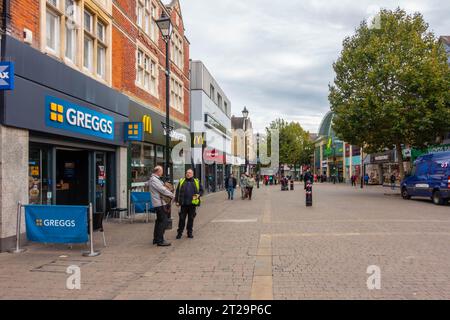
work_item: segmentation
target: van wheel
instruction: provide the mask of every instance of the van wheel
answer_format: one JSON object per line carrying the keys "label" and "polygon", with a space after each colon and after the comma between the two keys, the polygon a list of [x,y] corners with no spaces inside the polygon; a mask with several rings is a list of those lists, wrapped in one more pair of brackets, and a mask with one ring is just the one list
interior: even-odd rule
{"label": "van wheel", "polygon": [[445,202],[443,198],[441,198],[440,193],[440,192],[436,190],[436,191],[433,192],[433,194],[432,199],[434,204],[437,205],[444,205],[444,201]]}
{"label": "van wheel", "polygon": [[403,199],[408,200],[412,199],[411,198],[411,197],[408,193],[407,188],[404,187],[402,190],[402,195]]}

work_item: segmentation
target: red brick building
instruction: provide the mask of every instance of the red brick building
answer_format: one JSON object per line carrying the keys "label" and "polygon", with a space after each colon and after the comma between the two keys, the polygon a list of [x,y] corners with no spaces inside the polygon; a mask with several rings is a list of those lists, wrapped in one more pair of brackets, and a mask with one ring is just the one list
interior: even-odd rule
{"label": "red brick building", "polygon": [[[112,53],[112,86],[116,89],[130,97],[130,121],[147,123],[143,143],[133,142],[129,150],[131,161],[131,189],[136,190],[145,189],[144,183],[149,179],[151,172],[147,169],[154,164],[162,165],[164,161],[163,146],[165,137],[162,125],[166,111],[166,45],[156,24],[156,20],[160,18],[163,12],[170,17],[173,25],[173,32],[170,45],[171,74],[170,91],[170,116],[173,121],[172,126],[176,129],[190,130],[190,111],[189,42],[185,36],[185,30],[179,1],[175,0],[166,6],[159,0],[117,0],[113,2],[112,13],[113,20],[112,37],[112,44],[114,49]],[[176,181],[184,175],[184,166],[173,168],[173,175]],[[173,137],[173,144],[179,141],[180,135]],[[186,142],[189,137],[181,135]]]}
{"label": "red brick building", "polygon": [[[165,43],[154,21],[161,16],[163,10],[170,16],[174,26],[174,31],[170,48],[171,54],[171,76],[175,78],[177,84],[182,86],[182,92],[172,89],[172,93],[176,91],[171,97],[171,116],[189,126],[189,43],[185,36],[185,31],[179,1],[174,1],[166,7],[161,1],[139,0],[134,1],[124,0],[118,0],[113,2],[113,33],[112,37],[113,49],[113,87],[123,92],[144,104],[165,114]],[[175,98],[181,94],[182,103],[178,102]],[[150,63],[149,70],[145,70],[147,62]]]}

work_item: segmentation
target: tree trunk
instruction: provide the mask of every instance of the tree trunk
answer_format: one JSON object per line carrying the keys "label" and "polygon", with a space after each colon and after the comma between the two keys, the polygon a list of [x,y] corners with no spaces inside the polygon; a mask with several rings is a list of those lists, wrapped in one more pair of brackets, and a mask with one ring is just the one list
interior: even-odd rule
{"label": "tree trunk", "polygon": [[403,157],[402,148],[400,143],[397,143],[396,146],[397,158],[399,166],[399,174],[401,182],[403,180],[405,176],[405,172],[403,162]]}

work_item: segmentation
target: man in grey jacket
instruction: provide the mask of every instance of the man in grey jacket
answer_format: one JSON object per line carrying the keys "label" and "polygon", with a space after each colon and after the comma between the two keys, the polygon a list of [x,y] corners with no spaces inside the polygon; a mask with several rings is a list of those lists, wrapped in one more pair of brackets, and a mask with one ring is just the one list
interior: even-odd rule
{"label": "man in grey jacket", "polygon": [[163,169],[161,166],[157,166],[153,171],[153,173],[149,181],[149,187],[152,198],[152,202],[155,209],[157,215],[157,219],[155,224],[153,244],[162,247],[166,247],[172,245],[164,240],[164,234],[167,226],[168,220],[168,215],[167,210],[170,210],[170,203],[167,203],[162,197],[167,197],[173,200],[175,196],[173,193],[166,188],[161,178],[163,174]]}

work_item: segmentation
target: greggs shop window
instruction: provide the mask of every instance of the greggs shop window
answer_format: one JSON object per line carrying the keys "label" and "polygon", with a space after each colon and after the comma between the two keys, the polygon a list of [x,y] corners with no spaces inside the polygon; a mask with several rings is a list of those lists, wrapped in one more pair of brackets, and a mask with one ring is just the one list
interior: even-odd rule
{"label": "greggs shop window", "polygon": [[31,147],[29,153],[29,198],[29,204],[40,205],[44,205],[51,204],[52,199],[51,186],[51,182],[50,178],[51,174],[50,169],[51,150],[44,148]]}
{"label": "greggs shop window", "polygon": [[151,144],[137,143],[133,143],[131,146],[131,165],[132,187],[132,191],[146,191],[146,182],[148,182],[151,176],[152,171],[155,166],[155,146]]}

